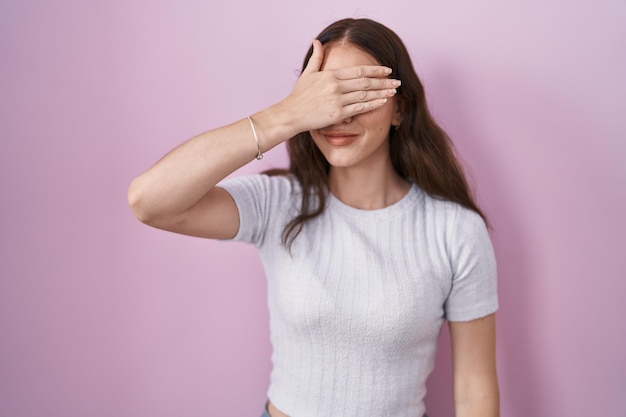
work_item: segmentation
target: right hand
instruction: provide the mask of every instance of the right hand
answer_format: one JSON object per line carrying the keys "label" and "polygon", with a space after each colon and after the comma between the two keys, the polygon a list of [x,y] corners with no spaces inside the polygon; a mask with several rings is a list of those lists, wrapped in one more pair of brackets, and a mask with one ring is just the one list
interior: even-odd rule
{"label": "right hand", "polygon": [[388,97],[394,96],[400,83],[396,80],[387,78],[392,69],[382,66],[359,66],[320,71],[324,56],[323,46],[317,38],[313,43],[313,53],[306,67],[302,73],[292,92],[281,103],[286,111],[290,113],[296,133],[323,128],[337,123],[350,117],[377,109],[386,103]]}

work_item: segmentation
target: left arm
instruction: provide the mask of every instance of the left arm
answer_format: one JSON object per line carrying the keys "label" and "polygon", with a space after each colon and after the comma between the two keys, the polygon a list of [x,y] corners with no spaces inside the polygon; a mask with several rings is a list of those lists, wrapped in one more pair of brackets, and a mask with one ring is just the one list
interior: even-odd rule
{"label": "left arm", "polygon": [[495,351],[495,314],[491,314],[485,317],[465,322],[449,322],[452,352],[454,380],[454,391],[455,413],[457,417],[499,417],[499,393],[496,370]]}

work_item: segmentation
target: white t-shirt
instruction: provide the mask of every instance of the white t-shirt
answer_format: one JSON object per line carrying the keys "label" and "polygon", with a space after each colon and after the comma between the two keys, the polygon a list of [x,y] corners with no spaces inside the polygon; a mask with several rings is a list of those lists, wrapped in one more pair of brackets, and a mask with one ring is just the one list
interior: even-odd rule
{"label": "white t-shirt", "polygon": [[433,198],[414,185],[405,197],[391,206],[376,210],[362,210],[351,207],[330,195],[323,215],[305,223],[290,252],[283,247],[281,240],[284,227],[299,211],[301,191],[298,182],[282,176],[253,175],[226,180],[220,184],[235,200],[240,216],[240,228],[234,239],[255,244],[267,274],[273,368],[268,396],[276,407],[291,417],[419,417],[424,413],[425,382],[434,365],[437,338],[444,320],[467,321],[491,314],[498,309],[495,257],[485,224],[478,214],[457,204]]}

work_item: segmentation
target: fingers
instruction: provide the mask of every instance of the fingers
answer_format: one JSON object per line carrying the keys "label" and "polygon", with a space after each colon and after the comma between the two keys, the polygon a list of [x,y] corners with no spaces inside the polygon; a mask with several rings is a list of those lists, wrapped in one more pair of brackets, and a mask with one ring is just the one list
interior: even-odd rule
{"label": "fingers", "polygon": [[344,106],[357,103],[362,103],[372,101],[377,99],[388,98],[393,97],[397,91],[393,87],[388,89],[383,89],[373,90],[369,91],[365,90],[354,91],[343,95],[343,100]]}
{"label": "fingers", "polygon": [[319,71],[322,65],[324,55],[323,50],[323,46],[319,40],[315,39],[313,41],[313,52],[302,74],[306,74]]}
{"label": "fingers", "polygon": [[335,75],[338,79],[343,80],[366,78],[380,78],[387,77],[392,71],[390,68],[382,66],[367,66],[358,66],[352,67],[342,68],[335,70]]}
{"label": "fingers", "polygon": [[348,117],[372,111],[384,105],[392,97],[397,93],[397,88],[401,84],[400,80],[384,78],[371,78],[363,77],[363,78],[347,80],[342,81],[342,87],[344,91],[341,95],[342,97],[340,102],[344,104],[341,112],[344,117]]}
{"label": "fingers", "polygon": [[341,81],[338,85],[339,92],[346,93],[357,91],[381,90],[398,88],[401,84],[400,80],[384,78],[373,78],[361,77],[363,78],[350,79]]}
{"label": "fingers", "polygon": [[355,115],[372,111],[382,106],[387,103],[388,99],[386,98],[380,98],[374,100],[349,104],[343,107],[342,112],[342,119],[353,116]]}

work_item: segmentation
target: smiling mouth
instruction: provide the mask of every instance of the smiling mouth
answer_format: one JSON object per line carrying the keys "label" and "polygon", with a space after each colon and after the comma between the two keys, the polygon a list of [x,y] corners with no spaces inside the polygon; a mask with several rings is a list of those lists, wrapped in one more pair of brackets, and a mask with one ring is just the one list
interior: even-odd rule
{"label": "smiling mouth", "polygon": [[330,144],[334,146],[344,146],[349,144],[353,142],[359,136],[356,134],[345,132],[326,132],[321,134],[326,141]]}

